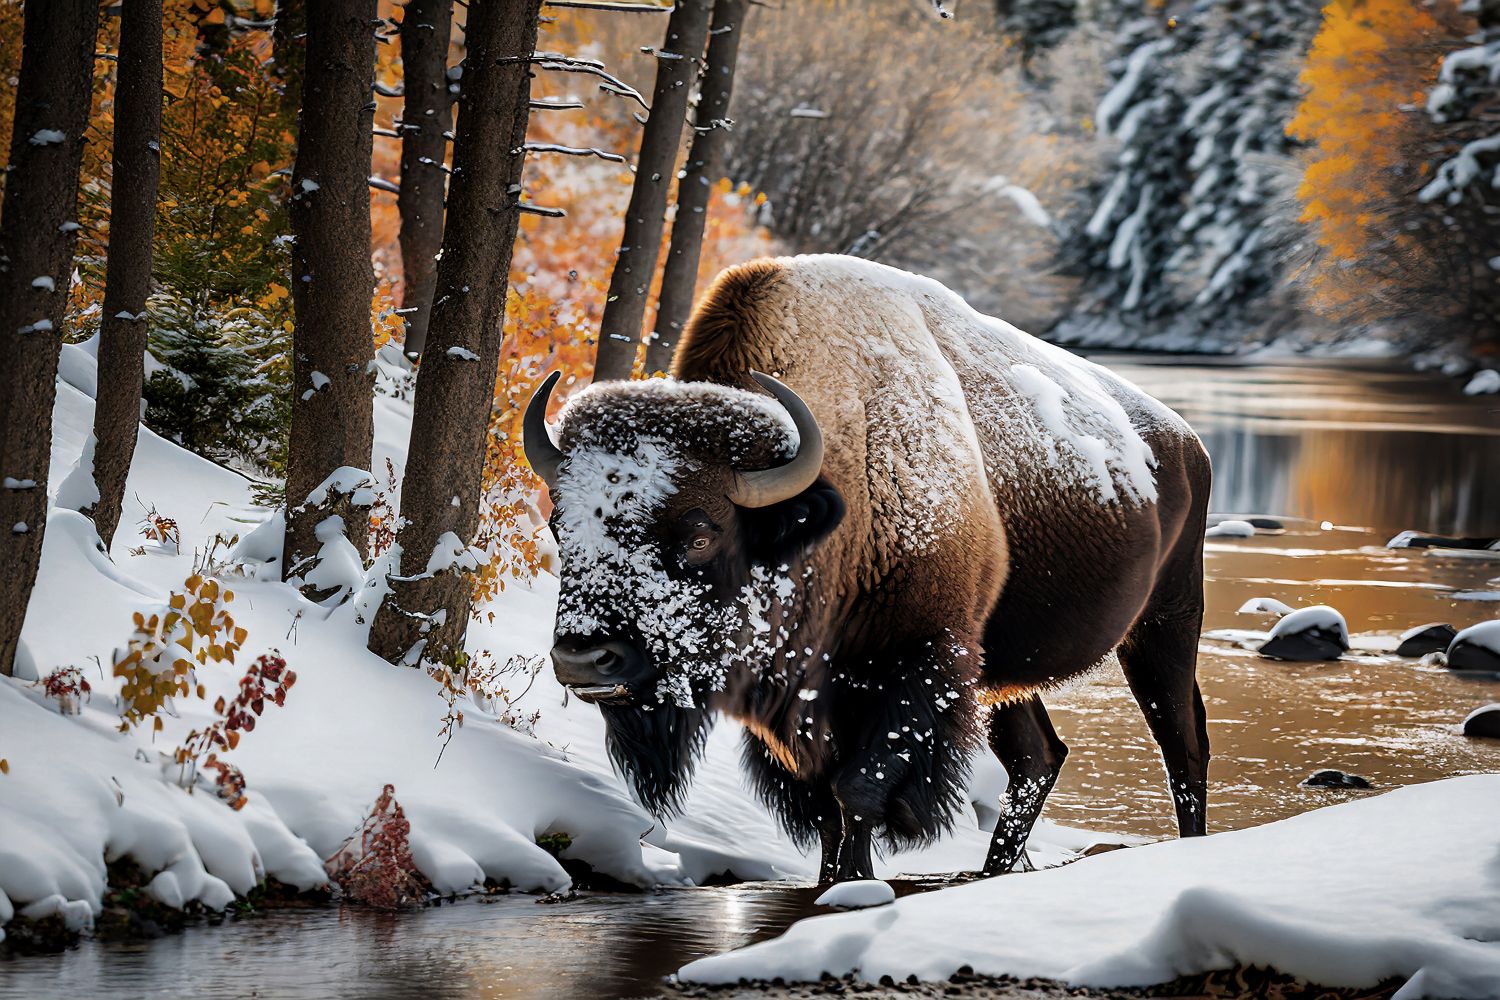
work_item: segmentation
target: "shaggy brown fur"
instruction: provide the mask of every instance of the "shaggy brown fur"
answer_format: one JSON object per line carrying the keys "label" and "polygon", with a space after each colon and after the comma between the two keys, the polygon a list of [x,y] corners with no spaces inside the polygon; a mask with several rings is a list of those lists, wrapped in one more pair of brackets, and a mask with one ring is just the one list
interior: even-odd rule
{"label": "shaggy brown fur", "polygon": [[[797,391],[815,413],[827,443],[823,475],[848,508],[842,524],[805,557],[810,575],[797,633],[833,654],[826,669],[814,664],[792,681],[763,677],[734,689],[728,710],[748,722],[753,745],[746,751],[762,789],[796,834],[818,829],[841,877],[868,873],[869,815],[894,843],[931,836],[940,826],[916,811],[952,809],[978,719],[975,687],[998,706],[990,716],[990,743],[1011,776],[1007,805],[986,870],[1010,870],[1066,754],[1037,695],[1083,675],[1116,651],[1166,759],[1182,833],[1203,833],[1208,748],[1202,704],[1193,675],[1202,604],[1201,548],[1210,481],[1209,460],[1183,421],[1124,381],[975,313],[937,284],[843,257],[758,260],[721,273],[690,322],[673,361],[674,378],[752,388],[750,370],[770,371]],[[1125,456],[1131,431],[1150,447],[1155,464],[1149,488],[1115,467],[1112,485],[1088,481],[1080,461],[1058,461],[1059,444],[1048,441],[1046,403],[1017,389],[1022,368],[1067,387],[1072,419],[1092,418],[1091,432]],[[927,743],[899,740],[910,760],[899,760],[884,743],[890,732],[927,731]],[[787,694],[810,683],[822,693],[809,704]],[[837,802],[843,825],[827,818]],[[808,729],[834,738],[806,739]]]}

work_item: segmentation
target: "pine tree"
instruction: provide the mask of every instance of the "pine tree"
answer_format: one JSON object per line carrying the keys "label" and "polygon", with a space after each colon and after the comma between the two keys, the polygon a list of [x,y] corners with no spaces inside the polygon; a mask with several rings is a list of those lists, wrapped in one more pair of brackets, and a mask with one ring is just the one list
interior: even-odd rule
{"label": "pine tree", "polygon": [[418,370],[415,407],[401,502],[401,520],[388,577],[390,592],[376,612],[368,646],[390,662],[444,662],[462,651],[471,600],[469,581],[461,568],[475,559],[470,548],[479,526],[479,507],[508,284],[508,273],[521,210],[519,198],[530,106],[530,68],[533,62],[541,0],[471,0],[466,33],[468,49],[463,68],[464,89],[459,109],[442,252],[425,357]]}
{"label": "pine tree", "polygon": [[3,205],[0,209],[0,567],[0,676],[11,674],[30,595],[36,577],[46,524],[53,407],[69,280],[77,234],[79,176],[89,111],[99,6],[96,0],[49,0],[27,4]]}
{"label": "pine tree", "polygon": [[452,126],[452,95],[446,70],[453,0],[412,0],[406,6],[400,28],[404,107],[400,124],[401,146],[399,208],[401,218],[400,241],[403,272],[403,310],[407,324],[405,351],[411,357],[421,356],[426,338],[436,277],[436,254],[442,243],[448,133]]}
{"label": "pine tree", "polygon": [[[349,0],[308,20],[301,115],[289,210],[294,234],[291,294],[296,315],[293,349],[292,407],[286,483],[287,518],[282,570],[285,580],[306,580],[327,537],[326,521],[333,513],[343,519],[342,535],[363,555],[369,526],[367,514],[349,508],[332,490],[324,503],[311,502],[308,497],[341,469],[365,470],[369,468],[373,434],[374,350],[370,314],[373,278],[368,178],[372,149],[376,0]],[[322,593],[310,582],[304,586],[315,598]]]}
{"label": "pine tree", "polygon": [[1289,163],[1297,144],[1284,133],[1297,101],[1296,60],[1318,26],[1315,0],[1250,0],[1201,5],[1180,19],[1136,18],[1121,27],[1122,54],[1114,66],[1115,83],[1099,104],[1094,124],[1120,147],[1114,163],[1065,252],[1085,279],[1081,311],[1058,330],[1060,339],[1193,346],[1245,335],[1265,324],[1280,307],[1279,263],[1268,230],[1275,225],[1276,163]]}
{"label": "pine tree", "polygon": [[106,288],[98,351],[98,384],[90,455],[83,460],[92,465],[93,503],[84,505],[107,548],[119,522],[126,481],[136,442],[141,411],[147,331],[146,300],[150,290],[155,216],[160,168],[160,133],[163,70],[161,0],[126,0],[122,5],[111,182],[111,203]]}
{"label": "pine tree", "polygon": [[693,305],[709,200],[724,160],[734,75],[749,0],[715,0],[702,86],[702,94],[688,155],[679,184],[676,209],[654,325],[656,337],[647,346],[646,372],[666,371]]}
{"label": "pine tree", "polygon": [[675,175],[684,120],[706,43],[710,20],[711,0],[679,0],[670,16],[663,46],[655,52],[658,63],[650,114],[643,131],[621,246],[614,265],[600,331],[595,381],[630,378],[641,342],[645,310],[660,251],[669,191]]}

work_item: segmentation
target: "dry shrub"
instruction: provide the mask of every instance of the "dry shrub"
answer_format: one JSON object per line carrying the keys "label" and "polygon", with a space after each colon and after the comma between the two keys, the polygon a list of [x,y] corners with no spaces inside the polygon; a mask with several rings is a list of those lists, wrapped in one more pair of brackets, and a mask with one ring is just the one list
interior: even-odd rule
{"label": "dry shrub", "polygon": [[950,285],[979,307],[1029,327],[1047,327],[1070,293],[1071,283],[1053,273],[1054,227],[1020,205],[1027,191],[1056,216],[1095,155],[1082,128],[1063,127],[1022,75],[1015,54],[984,19],[940,23],[913,5],[812,4],[753,10],[731,111],[729,174],[766,193],[769,200],[760,213],[777,237],[798,251],[850,253],[930,275]]}
{"label": "dry shrub", "polygon": [[403,810],[395,798],[393,785],[387,784],[358,828],[324,864],[331,880],[341,888],[346,900],[388,910],[398,910],[420,905],[431,885],[416,869],[409,841],[410,827]]}

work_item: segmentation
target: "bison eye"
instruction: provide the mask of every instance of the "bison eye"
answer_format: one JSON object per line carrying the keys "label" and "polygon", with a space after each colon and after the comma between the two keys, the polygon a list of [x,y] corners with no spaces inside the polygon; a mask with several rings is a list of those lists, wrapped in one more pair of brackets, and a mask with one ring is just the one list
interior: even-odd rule
{"label": "bison eye", "polygon": [[706,535],[696,535],[690,540],[689,545],[690,549],[697,551],[707,550],[712,540]]}

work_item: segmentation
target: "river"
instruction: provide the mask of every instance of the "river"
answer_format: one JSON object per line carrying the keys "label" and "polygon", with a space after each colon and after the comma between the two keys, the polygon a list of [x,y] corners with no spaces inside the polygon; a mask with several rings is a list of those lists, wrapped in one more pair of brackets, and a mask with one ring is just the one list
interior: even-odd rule
{"label": "river", "polygon": [[[1331,767],[1363,775],[1378,788],[1500,768],[1500,742],[1466,740],[1454,727],[1473,707],[1500,699],[1500,679],[1463,677],[1377,652],[1410,626],[1443,620],[1460,627],[1500,615],[1500,559],[1385,548],[1388,538],[1409,527],[1437,533],[1500,537],[1500,397],[1464,398],[1451,380],[1389,371],[1362,362],[1260,364],[1122,356],[1099,358],[1184,414],[1205,439],[1215,463],[1214,511],[1279,517],[1286,530],[1249,539],[1210,539],[1206,556],[1208,605],[1199,665],[1213,745],[1210,829],[1229,829],[1267,822],[1359,793],[1310,790],[1299,783],[1314,770]],[[104,995],[114,997],[627,997],[651,993],[665,974],[694,958],[771,936],[814,909],[809,888],[759,884],[630,895],[590,894],[556,905],[519,895],[470,900],[406,916],[329,908],[296,909],[136,944],[86,943],[66,955],[0,961],[0,998]],[[1174,833],[1157,752],[1120,676],[1105,675],[1050,702],[1054,720],[1073,753],[1046,810],[1049,819],[1086,828],[1156,836]],[[1254,597],[1274,597],[1290,605],[1331,604],[1346,616],[1360,651],[1338,663],[1298,665],[1264,660],[1242,645],[1244,631],[1269,628],[1269,620],[1236,611]]]}

